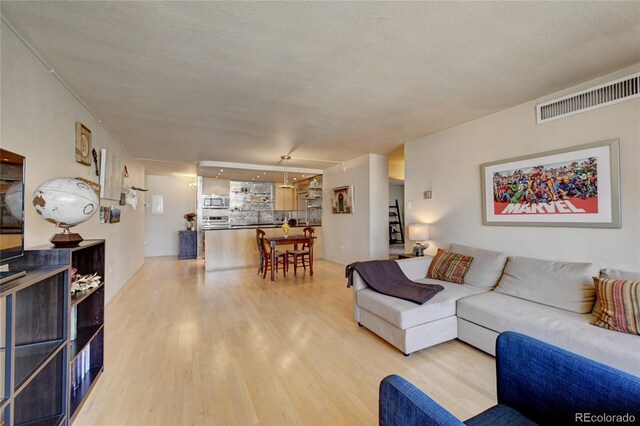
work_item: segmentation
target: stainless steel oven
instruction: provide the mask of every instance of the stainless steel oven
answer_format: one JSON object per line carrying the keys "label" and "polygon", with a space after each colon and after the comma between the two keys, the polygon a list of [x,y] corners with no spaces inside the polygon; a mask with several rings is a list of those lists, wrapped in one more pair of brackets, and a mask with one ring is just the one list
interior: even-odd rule
{"label": "stainless steel oven", "polygon": [[228,228],[230,224],[229,220],[229,216],[225,215],[222,216],[210,215],[208,216],[203,216],[202,225],[203,229],[213,229]]}

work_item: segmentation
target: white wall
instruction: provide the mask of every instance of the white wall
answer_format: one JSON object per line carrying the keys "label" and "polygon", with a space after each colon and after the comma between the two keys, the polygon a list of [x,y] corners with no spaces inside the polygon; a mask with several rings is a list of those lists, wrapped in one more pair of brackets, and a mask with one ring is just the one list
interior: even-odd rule
{"label": "white wall", "polygon": [[145,256],[149,257],[158,256],[173,256],[178,255],[178,232],[186,229],[186,221],[183,216],[187,213],[195,212],[196,189],[188,185],[194,182],[194,178],[186,177],[161,176],[147,175],[146,179],[147,197],[149,205],[152,195],[163,195],[163,214],[151,214],[150,205],[145,210]]}
{"label": "white wall", "polygon": [[[326,170],[323,175],[323,187],[325,191],[323,198],[323,230],[324,258],[341,264],[346,264],[357,261],[388,258],[388,166],[387,157],[369,154],[349,161],[345,163],[345,169],[343,173],[339,165]],[[348,185],[354,185],[354,214],[331,214],[331,202],[332,188]]]}
{"label": "white wall", "polygon": [[[404,197],[414,205],[405,211],[408,223],[419,221],[432,224],[430,233],[433,242],[428,252],[433,253],[436,246],[445,247],[453,241],[480,247],[497,249],[512,254],[542,258],[575,261],[594,261],[605,266],[640,270],[640,126],[640,99],[635,99],[539,125],[535,121],[535,102],[528,102],[474,121],[411,141],[405,145],[406,176]],[[604,140],[613,138],[620,138],[621,162],[622,229],[591,228],[515,227],[483,226],[481,222],[480,164],[493,161]],[[430,201],[421,198],[427,184],[434,193]],[[609,80],[615,76],[608,76],[586,86]]]}
{"label": "white wall", "polygon": [[[124,160],[130,174],[126,184],[142,187],[144,180],[144,169],[141,163],[103,128],[101,124],[79,103],[6,26],[1,24],[1,138],[2,148],[24,155],[27,159],[26,173],[25,238],[26,247],[47,244],[52,235],[60,230],[38,217],[30,202],[30,196],[39,185],[49,179],[61,177],[81,177],[96,181],[94,168],[75,162],[75,121],[83,122],[92,132],[92,145],[97,149],[106,148]],[[134,210],[129,206],[121,206],[121,222],[117,224],[99,224],[98,214],[73,229],[87,239],[106,239],[106,301],[111,300],[127,281],[141,266],[144,260],[143,255],[144,210],[141,205],[144,201],[144,195],[140,194],[138,210]],[[117,201],[103,201],[103,205],[117,205]]]}

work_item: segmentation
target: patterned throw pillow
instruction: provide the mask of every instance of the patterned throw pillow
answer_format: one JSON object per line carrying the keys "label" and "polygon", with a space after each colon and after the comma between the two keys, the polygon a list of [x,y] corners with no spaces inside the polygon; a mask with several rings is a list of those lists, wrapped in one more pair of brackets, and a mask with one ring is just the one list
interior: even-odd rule
{"label": "patterned throw pillow", "polygon": [[609,279],[593,277],[598,300],[601,308],[598,312],[594,311],[593,314],[595,318],[591,324],[608,329],[631,334],[640,335],[640,281],[622,280]]}
{"label": "patterned throw pillow", "polygon": [[464,284],[464,276],[467,272],[473,259],[473,256],[466,256],[458,253],[446,251],[442,249],[438,249],[437,253],[432,261],[428,270],[427,277],[434,279],[461,284]]}

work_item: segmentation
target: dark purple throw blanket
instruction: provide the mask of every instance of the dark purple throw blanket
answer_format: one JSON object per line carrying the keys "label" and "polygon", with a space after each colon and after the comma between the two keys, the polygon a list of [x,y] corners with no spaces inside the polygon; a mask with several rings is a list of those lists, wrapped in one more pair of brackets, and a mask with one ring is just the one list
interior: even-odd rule
{"label": "dark purple throw blanket", "polygon": [[345,276],[348,280],[347,287],[351,287],[353,280],[353,272],[357,271],[365,282],[374,290],[383,294],[422,304],[429,300],[436,294],[444,289],[441,285],[416,283],[408,279],[401,269],[397,262],[392,260],[373,260],[375,261],[357,262],[353,263],[346,266]]}

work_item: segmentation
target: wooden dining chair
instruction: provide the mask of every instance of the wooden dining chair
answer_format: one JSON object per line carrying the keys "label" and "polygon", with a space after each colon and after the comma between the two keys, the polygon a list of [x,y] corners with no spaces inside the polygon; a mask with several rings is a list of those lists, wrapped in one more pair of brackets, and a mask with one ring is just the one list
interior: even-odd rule
{"label": "wooden dining chair", "polygon": [[286,274],[288,267],[288,257],[286,252],[280,252],[276,251],[274,254],[275,260],[275,265],[271,265],[271,248],[265,240],[265,232],[260,229],[256,229],[256,239],[260,256],[259,268],[258,275],[261,271],[263,275],[263,279],[266,278],[266,275],[270,268],[275,268],[276,274],[279,270],[279,266],[282,265],[283,274],[286,278]]}
{"label": "wooden dining chair", "polygon": [[265,233],[264,231],[260,229],[256,229],[256,242],[257,248],[259,255],[259,268],[257,274],[258,275],[259,275],[263,272],[264,264],[264,257],[262,245],[262,237],[264,237]]}
{"label": "wooden dining chair", "polygon": [[[305,255],[308,262],[310,254],[310,243],[303,243],[301,249],[287,250],[288,260],[289,264],[293,264],[294,270],[294,275],[297,275],[297,270],[299,260],[300,261],[304,270],[306,271]],[[303,231],[305,237],[313,237],[314,232],[314,228],[309,226],[304,228]]]}

